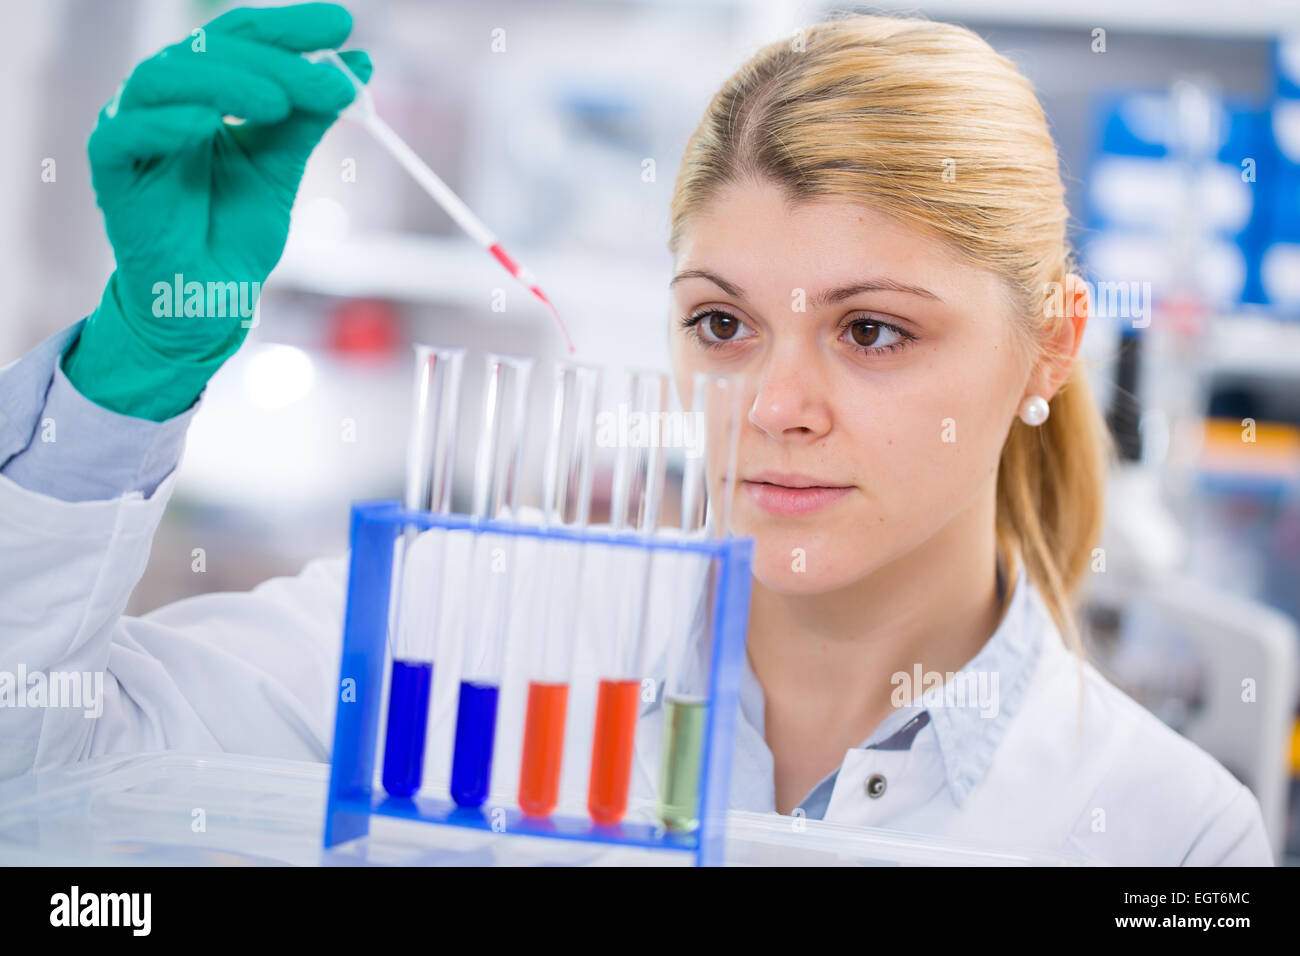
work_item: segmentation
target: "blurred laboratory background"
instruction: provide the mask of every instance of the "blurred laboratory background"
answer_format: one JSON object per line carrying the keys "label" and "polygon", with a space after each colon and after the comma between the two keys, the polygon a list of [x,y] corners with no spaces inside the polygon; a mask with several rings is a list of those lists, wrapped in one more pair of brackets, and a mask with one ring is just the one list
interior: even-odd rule
{"label": "blurred laboratory background", "polygon": [[[1227,4],[1214,0],[958,0],[862,6],[734,0],[487,0],[352,0],[355,45],[372,52],[377,109],[540,278],[590,363],[667,369],[668,202],[683,146],[716,86],[759,46],[837,10],[906,11],[968,25],[1018,64],[1037,87],[1060,147],[1080,259],[1101,300],[1082,348],[1121,452],[1107,504],[1108,526],[1085,610],[1091,657],[1109,676],[1169,724],[1210,751],[1258,795],[1280,859],[1300,861],[1300,738],[1295,719],[1300,570],[1300,7],[1293,0]],[[175,495],[128,611],[138,614],[196,592],[244,588],[345,548],[350,501],[401,495],[414,340],[559,358],[563,348],[542,308],[503,274],[359,127],[340,122],[313,157],[296,206],[288,250],[267,285],[250,340],[214,379],[191,431]],[[204,0],[46,0],[7,6],[5,146],[0,152],[0,284],[7,296],[0,365],[94,308],[113,263],[90,184],[84,144],[98,112],[136,62],[234,4]]]}

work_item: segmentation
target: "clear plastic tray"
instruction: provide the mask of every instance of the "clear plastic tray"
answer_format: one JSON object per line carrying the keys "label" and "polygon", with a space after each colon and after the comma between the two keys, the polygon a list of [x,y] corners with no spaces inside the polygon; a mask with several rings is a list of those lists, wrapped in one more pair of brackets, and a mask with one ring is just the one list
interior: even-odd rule
{"label": "clear plastic tray", "polygon": [[[653,865],[689,865],[691,857],[635,848],[496,834],[455,827],[436,827],[384,817],[373,817],[370,835],[329,850],[321,849],[329,765],[235,755],[160,752],[107,757],[0,783],[0,865]],[[1036,852],[956,843],[917,835],[732,810],[727,817],[726,860],[729,865],[1065,865],[1085,862]]]}

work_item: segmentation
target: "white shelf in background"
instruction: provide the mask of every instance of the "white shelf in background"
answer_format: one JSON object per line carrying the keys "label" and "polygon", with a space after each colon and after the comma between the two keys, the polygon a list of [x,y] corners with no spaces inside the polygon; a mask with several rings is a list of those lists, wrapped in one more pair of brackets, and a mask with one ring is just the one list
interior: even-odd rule
{"label": "white shelf in background", "polygon": [[[467,239],[395,233],[348,234],[341,237],[303,231],[291,234],[285,253],[268,283],[268,291],[295,290],[336,296],[381,298],[470,310],[491,326],[512,326],[521,319],[548,330],[552,323],[544,308],[482,249]],[[639,257],[597,253],[511,249],[538,276],[542,288],[556,305],[575,342],[580,360],[607,365],[639,365],[666,369],[669,365],[667,321],[671,299],[669,289],[672,261],[667,252]],[[507,313],[492,312],[493,289],[505,289],[510,305]],[[559,337],[547,331],[545,340],[558,349]]]}
{"label": "white shelf in background", "polygon": [[[467,239],[396,233],[371,233],[336,238],[318,238],[293,233],[271,280],[274,285],[325,294],[356,297],[371,296],[410,301],[488,307],[495,287],[513,291],[522,289],[487,252]],[[660,264],[640,264],[631,259],[576,253],[550,253],[515,249],[510,250],[539,276],[543,289],[556,300],[576,295],[586,302],[603,293],[616,293],[622,298],[657,294],[667,303],[670,261],[666,255]]]}
{"label": "white shelf in background", "polygon": [[1211,325],[1209,339],[1204,354],[1207,369],[1217,374],[1277,377],[1288,377],[1300,382],[1300,320],[1276,319],[1258,316],[1243,315],[1217,317]]}
{"label": "white shelf in background", "polygon": [[338,238],[319,238],[293,233],[271,280],[274,286],[286,286],[304,291],[351,297],[377,297],[411,301],[471,305],[484,303],[494,284],[503,286],[508,279],[479,248],[466,240],[390,233],[376,233]]}

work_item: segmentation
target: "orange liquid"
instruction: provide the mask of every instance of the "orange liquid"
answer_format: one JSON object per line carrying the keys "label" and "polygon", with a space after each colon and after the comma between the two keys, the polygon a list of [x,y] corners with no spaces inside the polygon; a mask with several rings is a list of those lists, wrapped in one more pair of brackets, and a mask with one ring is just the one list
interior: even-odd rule
{"label": "orange liquid", "polygon": [[602,680],[599,686],[592,754],[588,806],[591,817],[597,824],[612,825],[621,821],[626,811],[633,756],[640,684],[639,680]]}
{"label": "orange liquid", "polygon": [[525,815],[543,817],[552,813],[557,805],[566,716],[568,684],[532,681],[529,686],[518,803]]}

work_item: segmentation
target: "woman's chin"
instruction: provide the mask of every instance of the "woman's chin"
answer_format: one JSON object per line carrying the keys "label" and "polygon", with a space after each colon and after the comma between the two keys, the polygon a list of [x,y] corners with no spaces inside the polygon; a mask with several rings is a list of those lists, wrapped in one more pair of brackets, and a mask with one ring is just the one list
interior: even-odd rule
{"label": "woman's chin", "polygon": [[862,576],[862,569],[855,563],[852,567],[847,561],[828,561],[816,562],[810,555],[797,553],[792,556],[789,551],[777,554],[764,554],[762,547],[755,552],[754,577],[767,591],[795,596],[811,595],[833,591],[848,585]]}
{"label": "woman's chin", "polygon": [[770,515],[756,509],[738,507],[732,525],[734,534],[755,538],[754,576],[767,590],[792,595],[808,595],[833,591],[851,584],[865,576],[885,558],[878,549],[884,540],[879,532],[881,521],[874,513],[848,510],[838,514],[819,514],[793,518]]}

